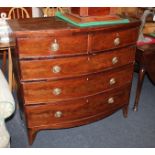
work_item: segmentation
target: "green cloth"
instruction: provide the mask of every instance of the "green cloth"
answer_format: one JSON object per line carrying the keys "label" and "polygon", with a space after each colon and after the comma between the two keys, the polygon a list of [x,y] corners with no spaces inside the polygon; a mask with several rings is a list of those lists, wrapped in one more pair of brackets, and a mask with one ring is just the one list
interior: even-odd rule
{"label": "green cloth", "polygon": [[155,37],[155,33],[150,33],[149,35],[153,37]]}
{"label": "green cloth", "polygon": [[79,27],[86,27],[93,26],[108,25],[123,24],[131,22],[127,19],[124,19],[112,21],[102,21],[94,22],[80,23],[75,22],[72,20],[64,16],[63,15],[62,13],[58,11],[55,16],[62,19],[63,20],[72,24]]}

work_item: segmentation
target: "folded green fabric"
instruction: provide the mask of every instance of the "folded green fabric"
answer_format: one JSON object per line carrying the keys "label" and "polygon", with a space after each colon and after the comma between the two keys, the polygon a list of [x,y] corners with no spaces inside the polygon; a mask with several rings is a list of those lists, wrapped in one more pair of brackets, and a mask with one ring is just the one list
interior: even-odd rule
{"label": "folded green fabric", "polygon": [[155,37],[155,33],[150,33],[149,35],[153,37]]}
{"label": "folded green fabric", "polygon": [[124,19],[112,21],[102,21],[94,22],[80,23],[75,22],[72,20],[64,16],[63,15],[62,13],[58,11],[55,16],[62,19],[63,20],[72,24],[79,27],[86,27],[93,26],[108,25],[123,24],[131,22],[127,19]]}

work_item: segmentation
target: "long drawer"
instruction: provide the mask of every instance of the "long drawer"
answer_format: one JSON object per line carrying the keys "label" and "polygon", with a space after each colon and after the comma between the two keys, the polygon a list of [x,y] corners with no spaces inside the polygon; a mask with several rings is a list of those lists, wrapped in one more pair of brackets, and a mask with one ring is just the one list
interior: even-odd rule
{"label": "long drawer", "polygon": [[76,34],[74,35],[70,35],[62,37],[45,37],[27,38],[19,38],[17,42],[18,50],[19,54],[19,58],[29,58],[40,57],[59,56],[65,55],[80,54],[86,53],[87,51],[88,35],[86,34]]}
{"label": "long drawer", "polygon": [[49,126],[54,124],[58,124],[59,128],[60,127],[64,125],[61,123],[68,122],[73,122],[81,119],[81,121],[86,118],[89,117],[100,114],[104,114],[103,115],[115,110],[128,103],[130,88],[129,90],[130,85],[126,85],[126,86],[121,88],[112,90],[105,93],[101,93],[97,95],[72,101],[63,102],[51,103],[53,104],[36,105],[25,106],[25,109],[28,122],[28,127],[30,128],[40,126]]}
{"label": "long drawer", "polygon": [[77,98],[95,94],[103,91],[124,85],[125,83],[129,83],[132,79],[133,65],[128,65],[128,66],[121,68],[120,68],[106,72],[102,72],[95,74],[90,75],[88,76],[84,76],[79,78],[75,78],[59,80],[52,81],[32,82],[23,82],[23,88],[24,94],[25,104],[34,104],[46,102],[53,102],[65,100],[69,100]]}
{"label": "long drawer", "polygon": [[95,72],[106,70],[124,65],[131,63],[133,63],[135,54],[135,47],[127,47],[129,48],[124,48],[117,50],[107,52],[99,53],[95,55],[73,57],[54,59],[38,60],[34,60],[20,61],[21,75],[21,81],[34,80],[51,79],[55,79],[69,77],[73,77],[81,75],[88,74]]}
{"label": "long drawer", "polygon": [[105,31],[100,31],[94,32],[89,35],[88,33],[82,34],[77,34],[79,33],[58,37],[60,36],[47,37],[25,38],[21,38],[17,39],[17,44],[19,56],[19,58],[27,58],[44,57],[48,57],[63,56],[85,54],[88,52],[100,51],[117,48],[133,44],[136,42],[138,34],[138,30],[139,29],[136,28],[132,29],[125,30]]}
{"label": "long drawer", "polygon": [[100,51],[108,49],[118,48],[119,47],[128,45],[133,44],[135,44],[137,40],[139,29],[137,28],[131,28],[133,29],[114,31],[110,32],[104,31],[98,31],[93,34],[92,39],[92,49],[91,47],[92,52],[96,51]]}

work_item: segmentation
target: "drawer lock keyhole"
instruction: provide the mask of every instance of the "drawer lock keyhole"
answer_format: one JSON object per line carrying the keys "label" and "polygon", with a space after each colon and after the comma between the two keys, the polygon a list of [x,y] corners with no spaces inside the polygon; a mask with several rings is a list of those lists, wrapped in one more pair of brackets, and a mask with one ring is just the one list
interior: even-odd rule
{"label": "drawer lock keyhole", "polygon": [[54,41],[51,45],[51,51],[55,52],[59,50],[59,45],[56,39],[54,39]]}

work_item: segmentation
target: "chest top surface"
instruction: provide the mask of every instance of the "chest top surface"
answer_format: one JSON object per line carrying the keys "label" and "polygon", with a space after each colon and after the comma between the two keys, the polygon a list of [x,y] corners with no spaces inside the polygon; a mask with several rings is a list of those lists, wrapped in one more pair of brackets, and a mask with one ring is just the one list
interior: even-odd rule
{"label": "chest top surface", "polygon": [[13,32],[13,36],[14,35],[17,37],[23,37],[29,35],[33,36],[34,35],[46,35],[44,36],[53,35],[62,35],[72,33],[80,32],[84,32],[100,30],[110,30],[108,31],[115,29],[123,29],[135,27],[139,26],[140,23],[139,20],[133,19],[129,19],[130,21],[130,23],[124,24],[111,25],[103,26],[95,26],[83,28],[77,27],[70,24],[56,17],[49,17],[43,18],[36,18],[20,19],[8,20],[8,24],[9,24]]}

